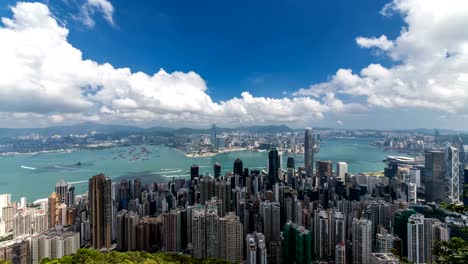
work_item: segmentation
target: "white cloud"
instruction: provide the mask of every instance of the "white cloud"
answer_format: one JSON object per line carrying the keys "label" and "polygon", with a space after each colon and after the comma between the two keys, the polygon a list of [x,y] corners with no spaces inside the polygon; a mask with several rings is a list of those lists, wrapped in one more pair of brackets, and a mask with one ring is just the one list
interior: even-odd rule
{"label": "white cloud", "polygon": [[377,48],[395,62],[393,66],[386,68],[379,64],[371,64],[357,74],[348,69],[339,69],[329,81],[312,85],[308,88],[297,91],[296,96],[317,95],[327,92],[350,97],[361,101],[365,100],[369,106],[388,108],[421,108],[453,113],[464,114],[468,113],[467,103],[468,99],[468,30],[468,1],[450,0],[446,1],[430,0],[394,0],[391,4],[386,5],[382,13],[386,15],[398,14],[402,15],[406,25],[395,40],[388,40],[384,34],[378,38],[357,38],[358,45],[367,48]]}
{"label": "white cloud", "polygon": [[[205,126],[213,122],[228,125],[286,123],[301,126],[323,119],[325,113],[362,112],[366,108],[358,104],[348,104],[337,98],[332,91],[327,91],[312,98],[307,96],[276,98],[256,97],[248,92],[241,93],[241,97],[215,103],[208,94],[205,81],[195,72],[176,72],[168,73],[161,69],[152,76],[142,72],[133,72],[128,68],[114,68],[110,63],[100,64],[91,60],[83,60],[81,51],[71,45],[67,39],[69,32],[63,25],[59,25],[45,5],[38,3],[19,3],[12,9],[14,17],[1,19],[4,25],[0,27],[0,74],[0,116],[6,117],[8,124],[23,126],[44,125],[63,122],[68,123],[92,120],[110,123],[131,123],[143,125],[161,124]],[[90,1],[87,2],[96,6],[100,1]]]}
{"label": "white cloud", "polygon": [[94,27],[95,23],[93,16],[96,12],[100,12],[108,23],[113,26],[115,25],[113,16],[114,8],[111,2],[107,0],[87,0],[81,7],[81,14],[80,19],[82,23],[89,27]]}
{"label": "white cloud", "polygon": [[393,42],[387,39],[386,35],[382,35],[378,38],[374,38],[376,37],[371,38],[359,37],[356,38],[356,42],[360,47],[367,48],[378,48],[382,50],[388,50],[392,48],[393,46]]}

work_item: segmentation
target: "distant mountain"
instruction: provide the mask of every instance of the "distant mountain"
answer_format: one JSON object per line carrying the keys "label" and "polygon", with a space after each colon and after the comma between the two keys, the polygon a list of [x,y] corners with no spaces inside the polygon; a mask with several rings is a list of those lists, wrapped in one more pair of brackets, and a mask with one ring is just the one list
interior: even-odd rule
{"label": "distant mountain", "polygon": [[[203,134],[207,134],[211,133],[211,129],[177,128],[178,129],[159,126],[144,128],[134,126],[101,124],[89,122],[67,126],[55,126],[44,128],[0,128],[0,137],[11,137],[24,136],[33,134],[37,134],[43,136],[61,135],[80,134],[89,134],[93,132],[100,134],[119,134],[123,135],[128,134],[158,134],[167,136],[176,135]],[[289,132],[293,132],[294,130],[285,125],[273,125],[271,126],[248,126],[236,128],[217,128],[217,133],[228,133],[236,131],[240,132],[244,132],[264,134],[272,134]]]}
{"label": "distant mountain", "polygon": [[118,125],[110,125],[100,124],[89,122],[68,126],[56,126],[44,128],[0,128],[0,137],[10,137],[23,136],[32,134],[36,134],[44,136],[60,135],[79,134],[88,134],[94,132],[101,134],[129,133],[136,132],[144,132],[145,129],[137,127],[132,126]]}

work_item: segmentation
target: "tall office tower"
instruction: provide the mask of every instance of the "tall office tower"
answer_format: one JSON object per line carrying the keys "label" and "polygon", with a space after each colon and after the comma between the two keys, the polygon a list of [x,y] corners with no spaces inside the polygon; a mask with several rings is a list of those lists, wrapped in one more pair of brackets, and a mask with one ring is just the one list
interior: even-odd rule
{"label": "tall office tower", "polygon": [[67,204],[68,204],[68,200],[67,202],[68,196],[68,189],[69,185],[62,179],[56,183],[55,189],[55,193],[60,197],[60,204],[64,203]]}
{"label": "tall office tower", "polygon": [[137,226],[139,223],[139,219],[140,221],[138,214],[132,211],[129,211],[125,216],[125,235],[126,241],[125,239],[126,246],[126,250],[130,251],[134,251],[138,249],[137,246]]}
{"label": "tall office tower", "polygon": [[60,197],[57,193],[54,192],[49,196],[48,201],[48,207],[49,223],[49,227],[52,228],[59,225],[59,207],[61,202],[61,198]]}
{"label": "tall office tower", "polygon": [[316,163],[317,176],[318,178],[320,183],[320,187],[323,189],[325,185],[325,183],[328,183],[330,177],[332,177],[332,161],[328,160],[325,161],[319,160]]}
{"label": "tall office tower", "polygon": [[295,170],[295,162],[294,157],[288,157],[287,160],[287,169],[291,169]]}
{"label": "tall office tower", "polygon": [[461,137],[457,136],[452,139],[452,146],[453,146],[458,150],[459,162],[459,174],[460,200],[461,198],[462,188],[464,183],[465,183],[463,175],[464,175],[464,168],[466,160],[466,156],[464,146]]}
{"label": "tall office tower", "polygon": [[280,162],[280,156],[277,148],[273,148],[269,151],[268,158],[268,189],[272,190],[272,188],[276,183],[279,178],[280,174],[281,167]]}
{"label": "tall office tower", "polygon": [[211,145],[212,151],[217,151],[218,148],[217,143],[216,126],[215,124],[212,124],[211,133]]}
{"label": "tall office tower", "polygon": [[234,175],[237,175],[242,176],[243,174],[243,162],[238,158],[234,161],[233,170]]}
{"label": "tall office tower", "polygon": [[218,210],[215,205],[211,205],[206,208],[205,220],[206,228],[205,226],[206,234],[206,257],[211,258],[218,258],[219,252],[219,242],[218,240],[219,236],[218,223],[219,219],[218,214]]}
{"label": "tall office tower", "polygon": [[425,179],[425,192],[426,202],[441,201],[445,201],[445,172],[446,168],[444,152],[440,151],[432,150],[425,150],[425,167],[424,171]]}
{"label": "tall office tower", "polygon": [[389,234],[387,230],[385,228],[381,228],[379,233],[376,236],[376,244],[375,251],[378,253],[389,253],[392,248],[394,248],[394,244],[395,238],[392,234]]}
{"label": "tall office tower", "polygon": [[111,180],[102,174],[94,176],[89,180],[89,197],[90,213],[91,243],[92,247],[99,250],[104,248],[109,250],[111,247],[111,231],[112,215],[111,184]]}
{"label": "tall office tower", "polygon": [[338,178],[345,182],[345,174],[348,173],[348,164],[345,162],[338,162],[336,168],[336,173]]}
{"label": "tall office tower", "polygon": [[267,264],[268,259],[267,258],[267,251],[265,239],[264,235],[261,233],[256,232],[254,233],[255,237],[255,240],[257,244],[257,264]]}
{"label": "tall office tower", "polygon": [[468,167],[467,165],[464,169],[464,176],[463,193],[463,204],[466,206],[468,206]]}
{"label": "tall office tower", "polygon": [[205,203],[211,199],[211,197],[213,197],[215,193],[215,183],[212,177],[210,176],[206,176],[208,177],[204,177],[199,181],[200,195],[200,204],[205,205]]}
{"label": "tall office tower", "polygon": [[272,241],[270,244],[269,251],[270,253],[268,257],[269,260],[268,263],[275,264],[279,264],[283,263],[283,260],[281,254],[281,241]]}
{"label": "tall office tower", "polygon": [[73,186],[69,186],[68,189],[67,206],[68,207],[74,207],[75,205],[75,187]]}
{"label": "tall office tower", "polygon": [[407,199],[409,204],[417,204],[417,185],[413,183],[409,183],[408,186],[408,190]]}
{"label": "tall office tower", "polygon": [[418,186],[416,187],[421,187],[421,172],[420,168],[415,167],[411,167],[413,168],[410,168],[410,182],[415,184]]}
{"label": "tall office tower", "polygon": [[280,234],[281,230],[280,221],[280,203],[266,201],[261,203],[260,208],[260,213],[262,217],[263,227],[263,233],[265,237],[267,248],[270,248],[270,243],[276,241],[280,241]]}
{"label": "tall office tower", "polygon": [[306,176],[310,178],[313,177],[313,164],[314,146],[315,142],[314,141],[314,136],[311,128],[306,128],[304,138],[304,163],[306,174]]}
{"label": "tall office tower", "polygon": [[246,239],[246,260],[247,264],[256,264],[257,262],[257,244],[255,240],[255,235],[253,234],[247,234]]}
{"label": "tall office tower", "polygon": [[219,218],[219,258],[231,262],[240,263],[243,259],[243,226],[238,217],[233,212],[229,212],[225,217]]}
{"label": "tall office tower", "polygon": [[394,226],[393,230],[396,235],[402,240],[402,245],[400,255],[404,256],[408,255],[407,251],[408,247],[407,234],[407,226],[409,218],[411,215],[416,214],[416,211],[415,211],[411,209],[407,209],[405,210],[399,210],[394,213]]}
{"label": "tall office tower", "polygon": [[194,181],[194,179],[199,177],[199,169],[198,165],[194,164],[193,164],[190,169],[190,177],[191,181]]}
{"label": "tall office tower", "polygon": [[446,196],[449,202],[454,203],[460,203],[460,171],[459,164],[460,166],[459,155],[459,150],[454,147],[449,145],[446,149],[445,155],[446,163],[446,168],[445,173],[446,171],[445,179],[446,183],[445,183],[447,191]]}
{"label": "tall office tower", "polygon": [[353,262],[351,263],[358,264],[370,264],[370,255],[372,252],[372,222],[367,219],[358,219],[354,218],[352,224],[352,230],[353,248],[352,252],[353,258]]}
{"label": "tall office tower", "polygon": [[221,166],[217,161],[214,165],[214,178],[216,179],[220,177],[221,175]]}
{"label": "tall office tower", "polygon": [[340,242],[336,245],[335,250],[335,264],[346,264],[346,245],[344,242]]}
{"label": "tall office tower", "polygon": [[282,256],[284,261],[289,263],[306,264],[310,264],[312,256],[311,253],[311,243],[312,237],[310,231],[306,229],[302,226],[295,224],[291,222],[287,222],[283,229],[282,252]]}
{"label": "tall office tower", "polygon": [[407,227],[407,234],[408,260],[415,263],[425,263],[425,247],[424,222],[424,216],[420,214],[415,214],[410,216]]}

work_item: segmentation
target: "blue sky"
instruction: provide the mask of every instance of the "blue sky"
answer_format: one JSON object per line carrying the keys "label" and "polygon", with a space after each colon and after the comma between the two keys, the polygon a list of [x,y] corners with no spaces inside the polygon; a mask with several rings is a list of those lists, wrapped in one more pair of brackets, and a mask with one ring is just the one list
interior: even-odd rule
{"label": "blue sky", "polygon": [[[467,129],[465,99],[468,99],[466,70],[467,56],[467,36],[455,34],[468,23],[463,13],[468,6],[458,1],[417,0],[249,1],[189,1],[59,0],[24,3],[8,0],[0,3],[0,16],[4,19],[0,31],[0,37],[6,40],[0,46],[0,55],[4,54],[0,69],[7,77],[0,85],[0,115],[5,121],[5,126],[42,126],[77,123],[87,121],[141,125],[206,126],[213,122],[228,126],[281,123],[296,127],[315,126],[358,128],[395,128],[440,127]],[[458,23],[452,23],[454,17],[459,17]]]}
{"label": "blue sky", "polygon": [[[289,93],[313,83],[324,81],[341,66],[358,70],[366,66],[372,60],[376,60],[372,53],[357,46],[354,40],[356,36],[373,36],[386,32],[390,38],[397,36],[403,22],[398,17],[384,18],[378,13],[388,1],[363,0],[353,1],[346,0],[334,1],[166,1],[114,1],[116,27],[111,27],[100,17],[95,18],[98,22],[93,29],[83,29],[82,24],[68,20],[71,31],[69,41],[83,52],[85,58],[91,58],[101,63],[110,62],[117,67],[130,67],[134,70],[152,73],[162,68],[169,72],[176,71],[195,71],[206,80],[210,94],[214,100],[229,100],[247,89],[257,96],[281,97],[284,91]],[[64,4],[57,3],[49,5],[52,11],[57,10],[58,15],[67,13],[71,10]],[[383,58],[376,58],[383,63],[389,63]]]}

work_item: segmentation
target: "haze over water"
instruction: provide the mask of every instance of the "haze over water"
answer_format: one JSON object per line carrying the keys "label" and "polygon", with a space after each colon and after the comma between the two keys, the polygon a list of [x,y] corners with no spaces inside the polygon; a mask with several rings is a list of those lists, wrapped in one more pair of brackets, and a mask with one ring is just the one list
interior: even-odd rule
{"label": "haze over water", "polygon": [[[213,173],[213,166],[215,162],[220,163],[224,173],[232,170],[234,160],[239,157],[243,162],[244,167],[251,169],[262,169],[266,167],[268,152],[260,152],[246,151],[221,154],[213,157],[193,158],[188,158],[181,152],[174,149],[160,146],[144,146],[152,153],[148,154],[138,154],[140,158],[132,161],[133,155],[141,152],[141,146],[136,146],[133,154],[128,154],[130,148],[124,147],[100,150],[89,150],[58,153],[44,153],[33,155],[26,154],[9,157],[0,156],[0,193],[11,193],[14,200],[18,200],[23,196],[27,197],[28,202],[47,197],[54,190],[56,182],[61,179],[73,184],[76,189],[76,194],[82,194],[86,192],[88,187],[87,182],[90,177],[102,172],[115,181],[122,177],[131,178],[140,177],[143,182],[166,181],[176,177],[187,177],[191,164],[199,164],[200,173]],[[349,171],[353,173],[359,172],[382,171],[385,165],[382,161],[387,155],[399,155],[394,152],[386,152],[369,144],[375,139],[324,139],[319,153],[315,155],[314,159],[332,160],[335,168],[337,161],[344,161],[348,163]],[[303,155],[295,155],[296,167],[303,166]],[[283,158],[283,166],[286,166],[287,153]],[[82,165],[77,165],[78,161]]]}

